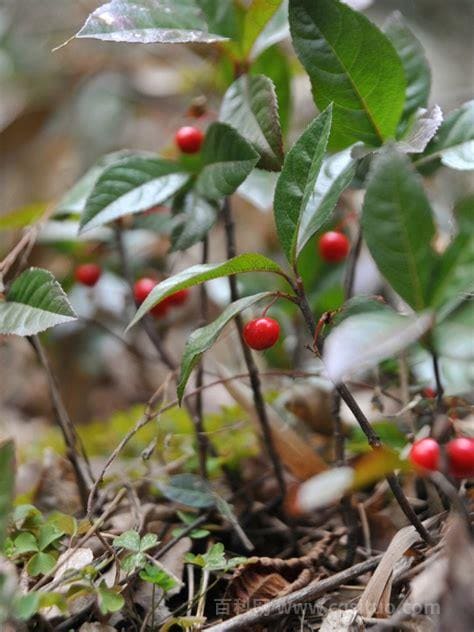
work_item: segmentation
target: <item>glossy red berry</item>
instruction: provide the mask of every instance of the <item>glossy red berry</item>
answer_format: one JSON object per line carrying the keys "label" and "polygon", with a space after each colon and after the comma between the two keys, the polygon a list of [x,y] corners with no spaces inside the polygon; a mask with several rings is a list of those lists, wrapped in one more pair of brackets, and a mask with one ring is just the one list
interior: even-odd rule
{"label": "glossy red berry", "polygon": [[101,275],[102,271],[101,267],[99,265],[92,263],[88,263],[79,265],[75,270],[75,277],[76,281],[80,283],[89,287],[93,287],[98,281]]}
{"label": "glossy red berry", "polygon": [[133,290],[135,300],[139,305],[145,300],[157,283],[153,278],[144,277],[139,279],[135,282]]}
{"label": "glossy red berry", "polygon": [[430,387],[425,387],[422,391],[422,395],[423,397],[428,399],[432,399],[436,398],[437,394],[436,390]]}
{"label": "glossy red berry", "polygon": [[278,340],[280,332],[280,327],[277,321],[268,317],[263,317],[249,321],[245,326],[243,332],[244,339],[248,346],[255,350],[263,350],[272,347]]}
{"label": "glossy red berry", "polygon": [[184,126],[178,130],[175,136],[175,141],[180,150],[184,153],[191,154],[197,153],[201,148],[204,138],[203,132],[198,128],[191,126]]}
{"label": "glossy red berry", "polygon": [[474,439],[466,437],[459,437],[449,442],[446,447],[446,452],[448,459],[449,473],[456,478],[470,478],[474,477]]}
{"label": "glossy red berry", "polygon": [[154,307],[150,310],[150,314],[156,318],[162,318],[167,315],[168,312],[171,307],[171,304],[169,298],[171,297],[167,297],[161,301]]}
{"label": "glossy red berry", "polygon": [[320,239],[318,245],[320,254],[323,260],[332,263],[336,263],[344,260],[348,255],[350,247],[350,243],[345,234],[337,231],[330,231],[323,234]]}
{"label": "glossy red berry", "polygon": [[433,471],[438,469],[440,460],[440,447],[437,441],[432,438],[426,438],[414,443],[410,451],[409,458],[413,465],[424,469]]}
{"label": "glossy red berry", "polygon": [[176,292],[168,297],[169,303],[175,306],[180,306],[184,304],[188,299],[190,292],[189,288],[185,288]]}

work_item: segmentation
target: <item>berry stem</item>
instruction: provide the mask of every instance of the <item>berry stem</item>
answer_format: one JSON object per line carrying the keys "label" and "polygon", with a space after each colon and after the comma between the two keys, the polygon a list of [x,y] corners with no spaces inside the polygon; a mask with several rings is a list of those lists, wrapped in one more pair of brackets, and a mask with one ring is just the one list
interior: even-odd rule
{"label": "berry stem", "polygon": [[[383,446],[382,442],[345,384],[341,382],[334,387],[353,414],[362,430],[367,438],[368,442],[372,449],[376,449]],[[386,475],[386,479],[400,507],[409,521],[415,528],[423,539],[429,544],[433,545],[433,539],[423,525],[414,511],[405,495],[395,474]],[[311,336],[313,337],[316,327],[316,323],[306,297],[302,280],[298,277],[294,285],[294,289],[299,299],[299,307]],[[313,351],[319,356],[318,351]]]}
{"label": "berry stem", "polygon": [[[279,487],[282,501],[286,495],[286,489],[281,462],[275,448],[261,388],[261,382],[258,370],[253,358],[252,352],[245,342],[243,335],[243,322],[239,313],[235,318],[235,321],[238,332],[242,350],[249,375],[256,411],[261,427],[264,440],[275,474]],[[229,197],[225,197],[223,205],[223,212],[226,240],[227,258],[230,259],[235,256],[237,251],[236,247],[235,228],[230,201]],[[229,283],[231,298],[233,302],[239,299],[239,294],[235,274],[229,277]]]}

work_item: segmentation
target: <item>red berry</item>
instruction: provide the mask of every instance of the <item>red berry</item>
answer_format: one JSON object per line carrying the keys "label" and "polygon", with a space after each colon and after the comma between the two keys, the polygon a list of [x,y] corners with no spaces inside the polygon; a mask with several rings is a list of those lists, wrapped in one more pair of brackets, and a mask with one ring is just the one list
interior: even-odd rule
{"label": "red berry", "polygon": [[446,451],[448,459],[449,469],[450,474],[457,478],[470,478],[474,477],[474,439],[466,437],[459,437],[449,442],[446,447]]}
{"label": "red berry", "polygon": [[102,270],[100,266],[96,264],[92,263],[78,265],[75,271],[75,277],[76,281],[86,286],[93,287],[97,282],[101,276]]}
{"label": "red berry", "polygon": [[169,299],[171,297],[167,297],[161,301],[155,306],[150,310],[150,314],[157,318],[162,318],[166,316],[168,312],[171,307],[171,303]]}
{"label": "red berry", "polygon": [[423,397],[428,399],[432,399],[436,398],[437,394],[436,390],[430,387],[425,387],[422,391],[422,395]]}
{"label": "red berry", "polygon": [[426,438],[414,443],[410,451],[409,457],[413,465],[420,467],[427,470],[437,470],[439,466],[440,456],[440,447],[437,441],[431,438]]}
{"label": "red berry", "polygon": [[277,321],[268,317],[262,317],[248,322],[245,326],[243,332],[244,339],[248,346],[255,350],[263,350],[272,347],[278,340],[280,332],[280,327]]}
{"label": "red berry", "polygon": [[347,237],[343,233],[335,231],[329,231],[322,235],[319,241],[319,251],[322,258],[324,260],[331,263],[336,263],[345,259],[349,253],[350,243]]}
{"label": "red berry", "polygon": [[190,126],[184,126],[178,130],[175,136],[175,141],[180,150],[185,153],[190,154],[196,153],[200,150],[204,137],[203,132],[198,128]]}
{"label": "red berry", "polygon": [[189,288],[185,288],[176,292],[168,297],[169,303],[175,306],[180,306],[184,304],[188,299],[190,292]]}
{"label": "red berry", "polygon": [[156,286],[157,282],[151,278],[144,277],[139,279],[135,282],[133,290],[135,301],[139,304],[143,303],[154,287]]}

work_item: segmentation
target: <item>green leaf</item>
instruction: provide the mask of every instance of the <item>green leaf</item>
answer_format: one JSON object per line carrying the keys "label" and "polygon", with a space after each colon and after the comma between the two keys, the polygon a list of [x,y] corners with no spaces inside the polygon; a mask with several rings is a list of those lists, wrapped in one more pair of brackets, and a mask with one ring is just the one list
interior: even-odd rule
{"label": "green leaf", "polygon": [[102,581],[97,590],[98,602],[101,613],[105,615],[105,614],[117,612],[121,610],[125,603],[124,599],[120,593],[113,589],[108,588],[104,580]]}
{"label": "green leaf", "polygon": [[63,196],[59,202],[55,210],[55,215],[70,214],[81,214],[88,198],[91,193],[98,178],[107,168],[116,163],[131,155],[131,152],[125,151],[118,151],[106,155],[100,158]]}
{"label": "green leaf", "polygon": [[28,532],[23,532],[16,537],[14,541],[15,555],[22,555],[26,553],[35,552],[39,551],[38,543],[36,537],[32,533]]}
{"label": "green leaf", "polygon": [[431,247],[431,241],[434,236],[434,227],[431,208],[419,178],[412,168],[407,157],[391,149],[376,156],[371,170],[363,208],[362,224],[364,236],[369,249],[380,271],[398,294],[414,309],[420,311],[426,307],[428,290],[434,267],[435,257]]}
{"label": "green leaf", "polygon": [[91,193],[87,200],[80,222],[80,230],[82,231],[97,227],[126,215],[140,212],[163,203],[175,194],[185,183],[189,178],[188,174],[179,171],[179,166],[174,163],[158,158],[154,158],[135,155],[122,160],[106,169],[97,180]]}
{"label": "green leaf", "polygon": [[139,575],[141,579],[149,583],[159,586],[164,592],[168,592],[178,585],[175,579],[171,576],[163,569],[154,564],[147,564],[144,569],[140,573]]}
{"label": "green leaf", "polygon": [[474,169],[474,100],[466,103],[456,110],[450,113],[446,118],[439,129],[434,139],[430,142],[422,155],[417,159],[415,164],[418,166],[434,159],[440,158],[443,164],[454,169],[461,170],[470,170]]}
{"label": "green leaf", "polygon": [[307,212],[324,157],[331,128],[332,112],[332,106],[323,112],[310,124],[287,154],[282,171],[277,183],[274,201],[274,210],[277,233],[283,249],[290,263],[294,264],[296,260],[296,250],[299,228],[302,216]]}
{"label": "green leaf", "polygon": [[312,194],[301,216],[296,245],[296,256],[299,256],[310,239],[328,222],[342,192],[349,186],[356,172],[356,162],[352,160],[350,149],[328,156],[323,162],[316,180]]}
{"label": "green leaf", "polygon": [[420,108],[426,107],[431,89],[431,71],[422,46],[408,26],[400,13],[396,11],[390,17],[384,26],[384,32],[395,48],[402,62],[406,81],[406,98],[402,118],[406,120]]}
{"label": "green leaf", "polygon": [[39,550],[43,551],[51,544],[62,537],[65,533],[52,524],[44,524],[40,529],[38,537],[38,542]]}
{"label": "green leaf", "polygon": [[277,100],[279,116],[281,128],[284,135],[288,130],[291,116],[292,106],[292,96],[291,87],[292,75],[289,58],[281,49],[277,44],[265,50],[253,63],[249,71],[251,75],[265,75],[274,83]]}
{"label": "green leaf", "polygon": [[114,539],[113,544],[114,548],[124,548],[130,551],[135,552],[140,552],[140,536],[137,531],[129,530]]}
{"label": "green leaf", "polygon": [[440,320],[474,292],[474,233],[470,232],[462,232],[458,235],[439,259],[433,275],[429,298],[429,305],[439,311],[437,320]]}
{"label": "green leaf", "polygon": [[264,299],[273,296],[272,292],[265,292],[240,299],[229,305],[214,322],[194,331],[189,337],[184,350],[181,365],[181,369],[177,389],[179,401],[181,402],[187,382],[194,367],[195,367],[203,353],[211,347],[216,341],[225,327],[237,314]]}
{"label": "green leaf", "polygon": [[289,35],[288,12],[288,0],[283,0],[277,10],[267,23],[257,38],[252,48],[250,58],[254,61],[260,55],[271,47],[275,50],[279,49],[274,45],[283,40]]}
{"label": "green leaf", "polygon": [[31,577],[35,577],[39,575],[44,575],[50,572],[54,567],[56,563],[56,558],[52,554],[43,552],[38,552],[29,560],[27,564],[26,569],[28,573]]}
{"label": "green leaf", "polygon": [[140,551],[144,552],[150,549],[155,547],[158,543],[158,538],[156,534],[152,533],[148,533],[143,536],[140,545]]}
{"label": "green leaf", "polygon": [[243,29],[241,40],[241,51],[244,58],[249,56],[258,37],[266,27],[281,5],[282,0],[252,0],[245,14]]}
{"label": "green leaf", "polygon": [[13,440],[8,440],[0,442],[0,552],[3,552],[4,543],[11,510],[14,492],[15,468],[15,446]]}
{"label": "green leaf", "polygon": [[30,592],[24,595],[18,596],[14,599],[13,609],[15,617],[23,621],[27,621],[37,613],[40,607],[40,601],[41,593],[37,592]]}
{"label": "green leaf", "polygon": [[433,334],[434,346],[439,355],[457,361],[474,363],[474,304],[472,300],[467,302],[452,315],[435,328]]}
{"label": "green leaf", "polygon": [[84,25],[76,35],[77,38],[93,38],[106,41],[138,43],[177,43],[196,42],[209,43],[227,39],[218,35],[209,33],[207,25],[196,2],[191,0],[112,0],[94,11],[87,19]]}
{"label": "green leaf", "polygon": [[158,284],[152,291],[140,307],[127,329],[133,326],[151,309],[163,299],[179,290],[194,286],[213,279],[248,272],[270,272],[285,276],[281,268],[276,263],[264,256],[257,253],[245,253],[222,263],[205,264],[193,266]]}
{"label": "green leaf", "polygon": [[236,39],[238,31],[239,24],[237,8],[234,0],[201,0],[196,1],[205,16],[209,29],[213,32],[230,39]]}
{"label": "green leaf", "polygon": [[215,203],[197,195],[195,191],[190,191],[185,197],[182,208],[180,213],[173,218],[176,222],[173,227],[171,234],[171,250],[172,252],[185,250],[203,240],[214,225],[217,219],[218,209]]}
{"label": "green leaf", "polygon": [[255,166],[259,159],[258,154],[248,142],[234,129],[226,124],[217,122],[212,124],[208,129],[201,152],[203,168],[196,181],[196,192],[207,199],[218,199],[231,194],[239,187]]}
{"label": "green leaf", "polygon": [[416,341],[427,332],[434,322],[431,313],[425,313],[419,316],[402,316],[392,311],[385,311],[357,314],[346,319],[338,326],[333,329],[325,341],[323,360],[328,375],[336,384],[354,373],[375,366],[382,360],[394,356]]}
{"label": "green leaf", "polygon": [[291,0],[289,14],[291,31],[294,47],[311,80],[315,102],[320,111],[333,102],[334,106],[332,131],[329,145],[332,150],[343,149],[361,140],[370,146],[378,146],[388,139],[394,138],[403,108],[405,97],[405,78],[401,61],[387,37],[363,15],[337,0]]}
{"label": "green leaf", "polygon": [[168,483],[157,485],[165,497],[171,500],[190,507],[201,508],[205,508],[213,506],[215,502],[214,496],[208,483],[204,479],[192,474],[178,474],[170,478]]}
{"label": "green leaf", "polygon": [[75,320],[77,317],[60,285],[49,271],[38,268],[29,268],[18,277],[12,284],[7,294],[7,300],[0,303],[0,334],[14,334],[22,336],[30,336],[57,325]]}
{"label": "green leaf", "polygon": [[47,520],[48,524],[53,525],[64,534],[71,536],[75,535],[77,532],[77,528],[78,528],[76,519],[72,516],[56,511],[49,515]]}
{"label": "green leaf", "polygon": [[120,563],[121,567],[126,574],[131,573],[138,569],[143,567],[146,561],[146,556],[142,553],[132,553],[123,558]]}
{"label": "green leaf", "polygon": [[439,105],[435,105],[427,110],[423,108],[418,110],[415,114],[412,115],[410,120],[406,122],[406,129],[404,133],[395,144],[396,148],[403,153],[418,153],[424,151],[429,142],[434,136],[443,121],[443,115]]}
{"label": "green leaf", "polygon": [[280,171],[283,160],[283,146],[275,87],[270,79],[262,75],[243,75],[232,84],[227,91],[222,102],[219,118],[239,131],[244,138],[251,143],[261,157],[257,165],[260,168],[272,171]]}

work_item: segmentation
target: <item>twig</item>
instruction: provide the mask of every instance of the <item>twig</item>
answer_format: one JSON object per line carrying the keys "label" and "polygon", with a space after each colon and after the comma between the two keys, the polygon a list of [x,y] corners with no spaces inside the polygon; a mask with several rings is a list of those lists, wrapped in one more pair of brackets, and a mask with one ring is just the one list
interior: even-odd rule
{"label": "twig", "polygon": [[[336,385],[336,390],[353,414],[362,430],[367,438],[369,445],[374,449],[378,449],[383,445],[379,437],[372,427],[370,423],[345,384],[342,382]],[[434,541],[428,532],[425,528],[409,503],[399,483],[397,478],[394,474],[386,475],[386,479],[396,499],[405,515],[421,536],[428,544],[433,545]],[[314,317],[312,313],[306,297],[301,279],[299,277],[294,285],[294,289],[299,299],[299,307],[311,336],[313,336],[316,325]]]}
{"label": "twig", "polygon": [[[261,383],[259,373],[250,349],[246,344],[243,337],[243,322],[239,313],[235,318],[236,327],[238,332],[241,345],[250,380],[256,412],[260,423],[265,444],[269,457],[271,461],[279,487],[282,501],[286,495],[286,487],[283,474],[283,470],[281,462],[275,448],[261,387]],[[235,235],[235,227],[229,198],[226,196],[223,206],[223,211],[226,239],[227,256],[229,260],[237,254]],[[234,302],[239,299],[239,295],[236,277],[233,275],[229,277],[229,283],[231,299]]]}
{"label": "twig", "polygon": [[63,401],[59,390],[57,381],[51,367],[49,361],[40,341],[39,337],[35,335],[27,338],[33,347],[40,362],[45,372],[47,378],[53,409],[67,448],[66,454],[75,472],[77,485],[84,510],[87,510],[87,500],[89,493],[89,487],[81,463],[80,452],[91,481],[93,477],[88,459],[81,441],[69,416]]}
{"label": "twig", "polygon": [[346,276],[344,282],[344,292],[346,301],[352,297],[357,263],[360,253],[363,239],[362,238],[362,230],[359,228],[358,234],[355,243],[351,250],[348,261],[346,272]]}
{"label": "twig", "polygon": [[[288,615],[293,609],[296,615],[300,615],[305,605],[314,601],[321,596],[373,569],[381,559],[383,555],[379,555],[335,574],[326,579],[313,581],[305,587],[286,596],[274,599],[264,605],[259,606],[216,625],[207,628],[206,632],[235,632],[241,630],[249,630],[261,621]],[[303,608],[299,607],[302,603]]]}
{"label": "twig", "polygon": [[[199,462],[199,466],[201,477],[207,479],[207,463],[208,441],[205,432],[203,410],[203,393],[200,389],[196,396],[196,414],[193,418],[195,427],[198,450]],[[208,297],[205,284],[201,284],[200,289],[201,327],[206,325],[208,320]],[[196,386],[199,390],[203,384],[204,370],[203,359],[201,358],[197,371],[196,380]],[[207,236],[203,239],[202,246],[202,264],[208,263],[209,245],[209,240]]]}
{"label": "twig", "polygon": [[436,395],[436,399],[437,409],[439,412],[443,410],[443,401],[444,389],[442,383],[439,364],[439,359],[437,354],[433,349],[431,352],[433,364],[433,368],[436,384],[436,388],[437,392]]}

